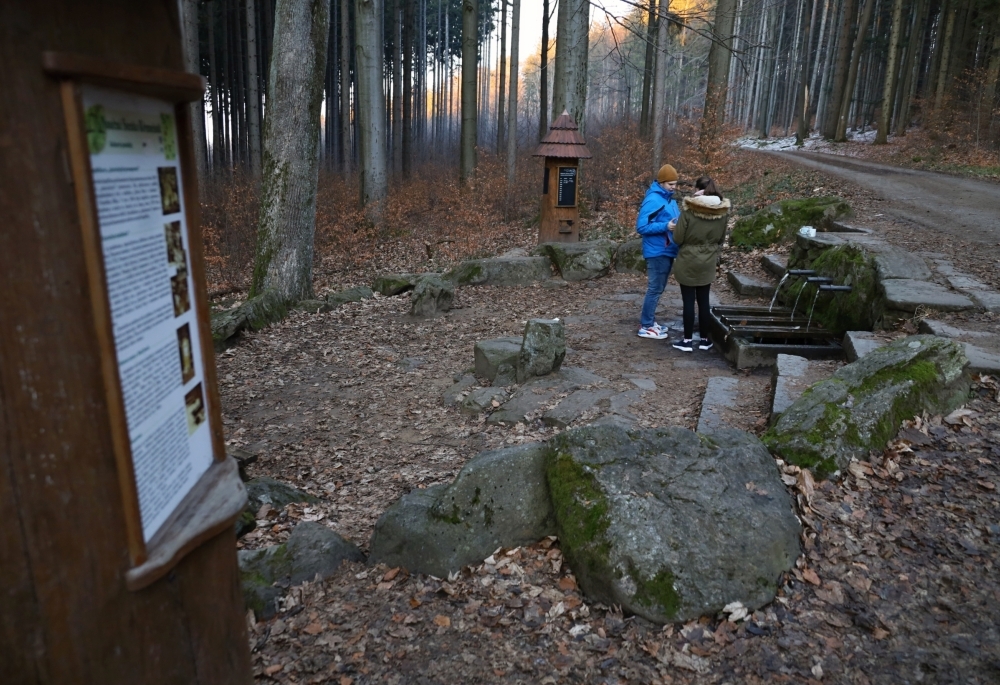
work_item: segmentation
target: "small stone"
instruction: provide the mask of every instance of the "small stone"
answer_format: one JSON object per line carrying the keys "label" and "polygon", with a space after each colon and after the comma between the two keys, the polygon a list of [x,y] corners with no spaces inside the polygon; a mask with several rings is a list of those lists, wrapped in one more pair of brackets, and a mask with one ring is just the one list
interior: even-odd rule
{"label": "small stone", "polygon": [[429,317],[450,310],[454,298],[455,284],[436,275],[428,275],[422,277],[417,281],[412,293],[410,315],[421,317]]}
{"label": "small stone", "polygon": [[477,376],[493,381],[496,377],[501,366],[505,365],[516,369],[520,359],[522,338],[511,337],[476,342],[474,349],[475,371]]}
{"label": "small stone", "polygon": [[848,362],[852,362],[856,361],[870,352],[881,347],[884,343],[877,340],[871,332],[865,331],[848,331],[844,336],[842,344]]}
{"label": "small stone", "polygon": [[520,380],[534,376],[543,376],[558,370],[562,363],[566,353],[564,325],[559,319],[531,319],[526,323],[521,345],[519,363],[517,367]]}

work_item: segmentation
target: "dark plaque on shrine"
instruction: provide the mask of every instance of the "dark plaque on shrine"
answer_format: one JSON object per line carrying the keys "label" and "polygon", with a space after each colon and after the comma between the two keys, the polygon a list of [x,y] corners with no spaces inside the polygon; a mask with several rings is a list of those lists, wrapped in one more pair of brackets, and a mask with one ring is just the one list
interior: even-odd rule
{"label": "dark plaque on shrine", "polygon": [[576,189],[577,173],[578,169],[575,167],[559,167],[558,172],[558,189],[557,206],[562,207],[571,207],[576,206]]}

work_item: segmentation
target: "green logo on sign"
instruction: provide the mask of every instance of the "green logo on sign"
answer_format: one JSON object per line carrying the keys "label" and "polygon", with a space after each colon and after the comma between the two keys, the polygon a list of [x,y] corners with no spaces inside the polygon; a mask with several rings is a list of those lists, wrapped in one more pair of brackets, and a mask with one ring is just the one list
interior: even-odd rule
{"label": "green logo on sign", "polygon": [[104,149],[107,139],[103,106],[98,104],[90,107],[86,110],[85,117],[86,136],[89,150],[91,154],[98,154]]}
{"label": "green logo on sign", "polygon": [[176,159],[177,155],[176,142],[176,132],[173,115],[161,113],[161,131],[163,146],[163,151],[165,159],[170,160]]}

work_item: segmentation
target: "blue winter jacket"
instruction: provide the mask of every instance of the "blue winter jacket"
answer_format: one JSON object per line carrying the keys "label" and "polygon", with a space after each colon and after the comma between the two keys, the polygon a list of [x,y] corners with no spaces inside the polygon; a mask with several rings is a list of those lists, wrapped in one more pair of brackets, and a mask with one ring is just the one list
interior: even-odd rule
{"label": "blue winter jacket", "polygon": [[668,223],[680,217],[680,212],[676,201],[672,199],[673,191],[665,190],[655,179],[647,191],[640,208],[636,224],[636,230],[642,237],[643,258],[647,259],[664,256],[674,258],[678,255],[678,247],[672,238],[672,231],[668,229]]}

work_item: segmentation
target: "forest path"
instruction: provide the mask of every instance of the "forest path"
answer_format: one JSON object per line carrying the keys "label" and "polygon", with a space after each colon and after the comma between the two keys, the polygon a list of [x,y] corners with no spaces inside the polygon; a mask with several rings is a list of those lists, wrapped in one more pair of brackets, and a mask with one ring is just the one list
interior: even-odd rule
{"label": "forest path", "polygon": [[888,202],[885,211],[923,227],[945,232],[961,239],[994,245],[1000,243],[1000,184],[927,171],[909,169],[876,163],[861,159],[812,152],[762,152],[861,185]]}

